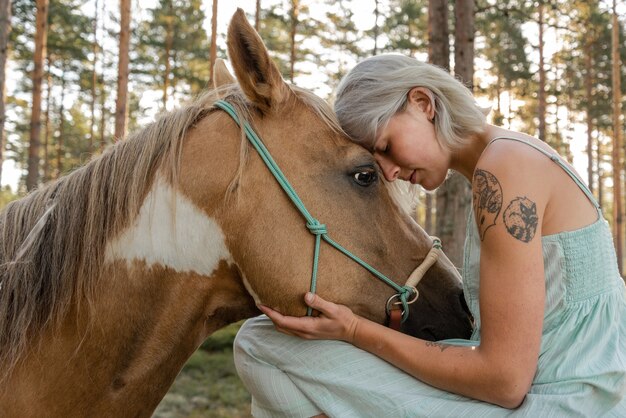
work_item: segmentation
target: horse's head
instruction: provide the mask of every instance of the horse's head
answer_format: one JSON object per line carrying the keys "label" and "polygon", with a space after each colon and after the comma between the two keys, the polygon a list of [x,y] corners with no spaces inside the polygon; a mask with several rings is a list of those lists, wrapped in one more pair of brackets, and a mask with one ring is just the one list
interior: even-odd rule
{"label": "horse's head", "polygon": [[[234,104],[241,118],[246,119],[258,134],[312,216],[325,225],[331,238],[401,285],[430,250],[432,241],[421,228],[398,208],[381,178],[373,156],[342,133],[329,106],[311,93],[285,83],[258,35],[249,24],[243,12],[238,9],[229,25],[228,49],[237,80],[231,77],[223,64],[217,64],[214,80],[223,99]],[[216,109],[190,129],[182,154],[180,188],[216,220],[223,232],[227,248],[246,288],[255,301],[292,315],[304,315],[303,296],[310,287],[315,238],[307,228],[305,220],[288,198],[259,156],[242,137],[241,130],[226,112]],[[462,302],[462,290],[458,275],[450,262],[444,258],[433,266],[419,285],[420,297],[411,312],[409,329],[423,338],[467,337],[471,324]],[[347,305],[359,314],[379,322],[385,320],[385,304],[394,291],[337,250],[322,241],[317,278],[317,292],[328,300]]]}

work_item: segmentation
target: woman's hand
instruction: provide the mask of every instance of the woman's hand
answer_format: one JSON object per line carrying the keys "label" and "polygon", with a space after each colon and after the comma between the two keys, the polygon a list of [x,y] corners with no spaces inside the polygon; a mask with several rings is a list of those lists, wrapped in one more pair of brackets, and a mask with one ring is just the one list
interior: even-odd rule
{"label": "woman's hand", "polygon": [[306,339],[326,339],[341,340],[352,343],[360,318],[356,315],[347,307],[329,302],[314,294],[307,292],[304,298],[306,304],[321,313],[316,317],[299,317],[285,316],[265,306],[259,305],[259,309],[272,320],[277,330],[286,334],[295,336]]}

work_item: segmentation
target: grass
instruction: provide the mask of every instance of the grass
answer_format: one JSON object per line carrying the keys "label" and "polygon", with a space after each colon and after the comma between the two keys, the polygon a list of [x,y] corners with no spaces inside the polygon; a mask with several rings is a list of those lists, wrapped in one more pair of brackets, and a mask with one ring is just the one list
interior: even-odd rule
{"label": "grass", "polygon": [[250,417],[250,396],[237,375],[235,369],[232,352],[232,344],[240,324],[233,324],[211,335],[190,358],[183,368],[172,386],[152,416],[156,418],[238,418]]}

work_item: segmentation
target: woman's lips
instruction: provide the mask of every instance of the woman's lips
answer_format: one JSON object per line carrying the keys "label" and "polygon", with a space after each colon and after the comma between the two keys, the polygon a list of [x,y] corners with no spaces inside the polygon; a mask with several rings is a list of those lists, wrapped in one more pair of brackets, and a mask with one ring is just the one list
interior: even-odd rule
{"label": "woman's lips", "polygon": [[409,179],[411,183],[412,184],[416,184],[416,178],[417,170],[414,170],[411,175]]}

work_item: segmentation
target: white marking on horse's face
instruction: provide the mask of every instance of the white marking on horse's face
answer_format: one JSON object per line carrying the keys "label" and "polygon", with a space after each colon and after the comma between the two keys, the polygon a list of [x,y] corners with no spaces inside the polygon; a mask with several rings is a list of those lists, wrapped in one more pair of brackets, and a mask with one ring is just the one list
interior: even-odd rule
{"label": "white marking on horse's face", "polygon": [[138,215],[132,225],[107,244],[105,261],[126,260],[130,263],[134,260],[144,261],[148,265],[156,264],[168,267],[180,272],[194,272],[208,276],[212,274],[222,259],[232,263],[232,258],[226,247],[224,234],[218,224],[205,214],[186,197],[159,179],[155,179],[154,185],[146,197]]}

